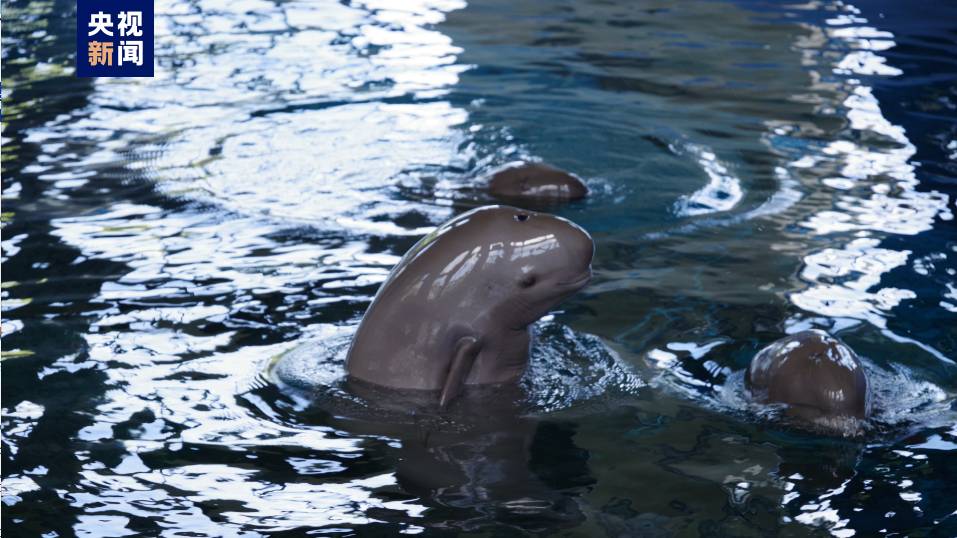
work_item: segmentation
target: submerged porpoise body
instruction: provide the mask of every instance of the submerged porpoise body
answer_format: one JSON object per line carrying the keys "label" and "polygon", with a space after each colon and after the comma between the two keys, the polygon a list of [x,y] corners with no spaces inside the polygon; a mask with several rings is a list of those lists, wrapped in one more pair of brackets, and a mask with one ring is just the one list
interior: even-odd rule
{"label": "submerged porpoise body", "polygon": [[529,354],[529,325],[589,282],[594,245],[589,235],[574,223],[555,216],[503,206],[483,206],[453,218],[415,244],[390,273],[365,314],[347,354],[346,367],[349,377],[389,388],[440,391],[440,404],[445,405],[466,386],[514,382],[525,372]]}

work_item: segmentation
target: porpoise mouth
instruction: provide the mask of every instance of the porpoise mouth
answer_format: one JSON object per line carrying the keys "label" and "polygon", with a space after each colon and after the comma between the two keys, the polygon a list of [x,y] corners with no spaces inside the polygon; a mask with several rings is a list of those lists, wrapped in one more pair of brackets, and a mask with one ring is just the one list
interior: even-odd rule
{"label": "porpoise mouth", "polygon": [[579,276],[570,280],[558,282],[558,286],[562,287],[566,287],[576,289],[583,287],[588,283],[592,276],[592,270],[590,266]]}
{"label": "porpoise mouth", "polygon": [[[543,299],[537,302],[528,313],[532,314],[530,321],[525,322],[516,327],[511,327],[515,330],[527,330],[528,325],[545,315],[549,310],[565,299],[571,296],[585,286],[590,280],[592,276],[592,270],[590,266],[578,276],[568,280],[560,281],[554,284],[554,288],[550,288],[551,294]],[[541,311],[535,312],[534,307],[541,307]]]}

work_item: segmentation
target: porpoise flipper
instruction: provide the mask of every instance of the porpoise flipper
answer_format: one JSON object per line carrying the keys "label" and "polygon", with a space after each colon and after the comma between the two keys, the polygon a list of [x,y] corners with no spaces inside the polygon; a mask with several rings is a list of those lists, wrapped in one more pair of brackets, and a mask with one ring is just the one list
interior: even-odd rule
{"label": "porpoise flipper", "polygon": [[454,352],[440,397],[440,407],[445,408],[449,402],[461,392],[462,386],[481,348],[478,340],[474,336],[460,338],[456,343]]}

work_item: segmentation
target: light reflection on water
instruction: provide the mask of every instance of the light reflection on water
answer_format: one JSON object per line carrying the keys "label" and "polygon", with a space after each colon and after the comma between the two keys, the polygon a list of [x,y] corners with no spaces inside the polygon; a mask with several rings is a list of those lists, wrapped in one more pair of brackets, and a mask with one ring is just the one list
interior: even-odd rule
{"label": "light reflection on water", "polygon": [[[957,440],[952,424],[955,290],[952,192],[931,185],[916,158],[928,142],[888,119],[880,85],[913,76],[891,60],[900,38],[850,5],[826,2],[776,8],[709,2],[682,5],[561,2],[542,5],[467,5],[463,2],[270,3],[205,1],[157,3],[157,78],[84,81],[70,78],[71,14],[16,2],[3,49],[21,58],[4,99],[3,250],[4,280],[4,525],[41,532],[97,536],[203,534],[244,537],[304,528],[380,533],[463,530],[514,533],[564,529],[576,535],[711,532],[751,535],[817,529],[840,537],[924,528],[948,517],[953,490],[931,478],[947,465]],[[518,158],[543,159],[584,176],[594,196],[559,211],[592,231],[598,243],[594,284],[539,327],[540,339],[525,387],[532,405],[500,416],[496,427],[458,419],[437,429],[431,444],[416,441],[421,425],[393,432],[366,418],[344,417],[270,381],[263,373],[273,357],[303,342],[344,342],[390,268],[417,238],[460,209],[485,200],[474,189],[483,172]],[[862,439],[821,438],[772,426],[740,396],[740,372],[757,349],[783,334],[811,327],[835,330],[864,356],[881,404],[875,433]],[[447,484],[422,481],[408,462],[426,462]],[[315,352],[322,375],[336,376],[335,353]],[[40,507],[45,503],[66,514],[54,521]]]}

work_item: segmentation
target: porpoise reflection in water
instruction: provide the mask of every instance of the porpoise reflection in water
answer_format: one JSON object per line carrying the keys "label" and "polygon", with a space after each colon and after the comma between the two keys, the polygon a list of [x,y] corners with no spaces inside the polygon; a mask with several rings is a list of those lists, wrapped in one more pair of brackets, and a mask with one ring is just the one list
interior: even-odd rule
{"label": "porpoise reflection in water", "polygon": [[[467,387],[445,407],[440,406],[433,392],[387,387],[342,375],[341,366],[348,342],[348,330],[339,335],[302,344],[276,358],[267,374],[288,393],[305,395],[308,405],[293,418],[298,423],[313,423],[373,439],[390,439],[389,462],[401,490],[433,510],[426,526],[441,529],[474,530],[495,521],[528,533],[576,525],[584,518],[575,499],[592,480],[585,458],[576,458],[580,465],[563,468],[557,484],[553,472],[540,473],[533,457],[533,444],[546,445],[548,455],[577,454],[583,451],[572,443],[573,432],[535,416],[532,400],[525,384],[511,383]],[[381,513],[376,518],[406,517],[400,514]]]}
{"label": "porpoise reflection in water", "polygon": [[[517,383],[468,388],[448,408],[441,408],[423,392],[387,388],[349,378],[347,384],[349,392],[360,397],[367,406],[360,415],[339,414],[332,423],[353,433],[389,437],[400,441],[395,456],[396,481],[403,490],[444,511],[441,526],[467,530],[480,527],[491,521],[506,522],[517,529],[534,532],[579,524],[583,517],[574,498],[582,492],[579,485],[592,482],[585,464],[562,474],[573,486],[559,488],[540,477],[533,467],[531,446],[550,430],[538,419],[529,415],[525,389]],[[550,435],[547,441],[550,454],[581,451],[571,443],[571,436]]]}
{"label": "porpoise reflection in water", "polygon": [[752,361],[745,377],[746,385],[754,398],[761,402],[787,404],[786,412],[790,417],[818,423],[843,417],[866,419],[869,414],[868,384],[861,361],[853,350],[836,338],[820,330],[807,330],[783,338],[760,350]]}
{"label": "porpoise reflection in water", "polygon": [[441,405],[446,405],[466,386],[515,383],[527,368],[530,340],[529,325],[587,284],[590,278],[594,245],[590,236],[580,227],[560,217],[503,206],[480,207],[451,219],[413,246],[383,283],[356,332],[346,359],[346,371],[351,378],[386,387],[437,392]]}

